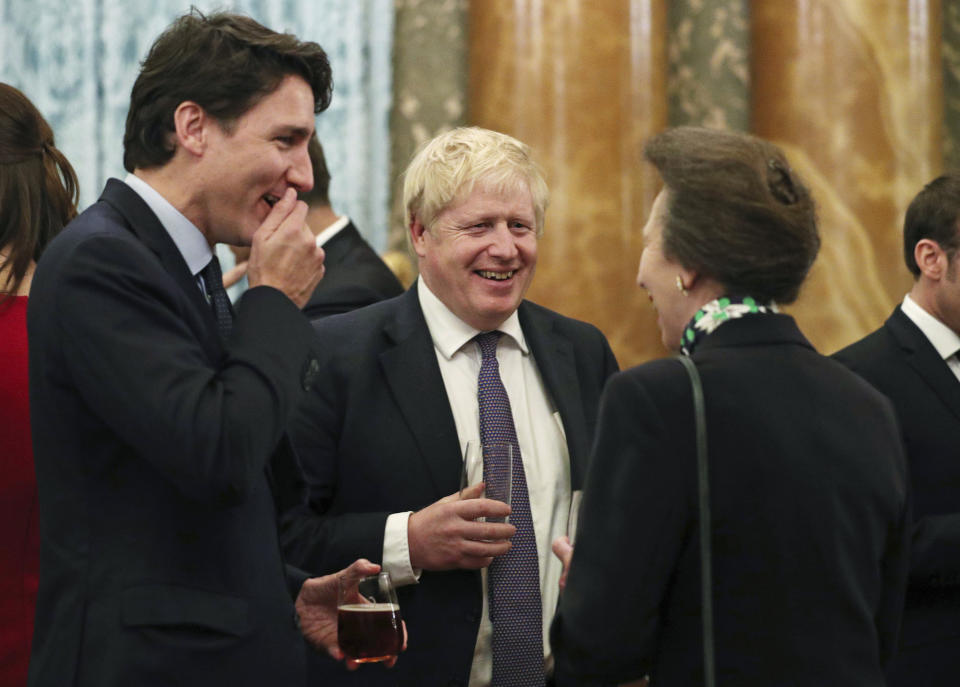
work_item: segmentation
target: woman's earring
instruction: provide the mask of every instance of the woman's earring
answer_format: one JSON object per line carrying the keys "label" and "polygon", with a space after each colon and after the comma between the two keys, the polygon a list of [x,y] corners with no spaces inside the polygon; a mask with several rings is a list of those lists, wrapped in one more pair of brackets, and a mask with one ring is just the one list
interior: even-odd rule
{"label": "woman's earring", "polygon": [[676,279],[676,285],[679,292],[686,296],[688,295],[688,291],[684,286],[681,276],[677,274]]}

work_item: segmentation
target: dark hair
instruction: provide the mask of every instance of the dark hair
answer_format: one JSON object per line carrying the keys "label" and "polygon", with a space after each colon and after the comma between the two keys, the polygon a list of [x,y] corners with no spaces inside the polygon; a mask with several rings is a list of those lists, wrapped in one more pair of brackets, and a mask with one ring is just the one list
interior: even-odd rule
{"label": "dark hair", "polygon": [[326,54],[318,44],[299,40],[293,35],[276,33],[248,17],[221,12],[205,16],[194,7],[189,13],[180,17],[157,38],[144,61],[132,90],[124,138],[124,166],[127,171],[160,166],[169,161],[175,150],[173,139],[175,109],[185,101],[195,102],[227,129],[262,98],[273,92],[287,75],[299,75],[309,84],[314,96],[316,114],[329,107],[332,90],[332,74]]}
{"label": "dark hair", "polygon": [[927,184],[912,201],[907,210],[904,222],[904,256],[907,267],[915,277],[920,277],[920,269],[915,260],[914,253],[916,244],[923,239],[929,239],[938,243],[951,262],[960,245],[960,233],[958,233],[958,219],[960,219],[960,172],[954,171],[940,176]]}
{"label": "dark hair", "polygon": [[38,260],[42,252],[55,235],[77,214],[78,188],[76,174],[63,154],[55,147],[52,129],[37,109],[21,91],[7,84],[0,82],[0,247],[7,256],[0,261],[4,278],[0,285],[0,302],[7,299],[1,293],[16,294],[31,262]]}
{"label": "dark hair", "polygon": [[793,303],[820,247],[814,202],[809,191],[791,168],[782,151],[776,145],[746,134],[691,127],[677,127],[655,136],[645,145],[644,156],[658,169],[667,190],[667,209],[663,232],[664,254],[686,267],[697,270],[721,283],[729,295],[749,295],[763,302]]}
{"label": "dark hair", "polygon": [[314,133],[308,143],[308,152],[313,171],[313,186],[311,190],[299,193],[299,199],[311,206],[330,206],[329,194],[330,176],[325,159],[322,146]]}

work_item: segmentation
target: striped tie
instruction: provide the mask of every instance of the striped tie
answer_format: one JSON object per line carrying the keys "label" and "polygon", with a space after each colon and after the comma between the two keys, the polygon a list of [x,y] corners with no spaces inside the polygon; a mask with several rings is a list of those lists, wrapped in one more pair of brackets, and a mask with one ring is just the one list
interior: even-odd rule
{"label": "striped tie", "polygon": [[[516,527],[511,549],[505,554],[494,559],[488,570],[489,615],[493,627],[492,644],[493,671],[491,687],[541,687],[545,685],[542,627],[542,605],[539,582],[539,564],[525,475],[509,400],[499,374],[496,350],[501,333],[495,331],[478,334],[475,338],[481,350],[482,360],[478,383],[480,438],[484,446],[499,442],[513,444],[513,458],[511,510],[510,522]],[[505,463],[490,459],[484,450],[484,481],[498,470],[505,470]]]}

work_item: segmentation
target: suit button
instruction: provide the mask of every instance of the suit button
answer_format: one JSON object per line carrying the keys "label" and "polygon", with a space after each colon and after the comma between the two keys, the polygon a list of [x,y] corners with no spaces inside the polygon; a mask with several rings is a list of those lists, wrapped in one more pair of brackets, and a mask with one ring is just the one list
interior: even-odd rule
{"label": "suit button", "polygon": [[302,386],[305,391],[310,391],[318,379],[320,372],[320,365],[318,361],[315,357],[311,356],[305,365],[302,375]]}

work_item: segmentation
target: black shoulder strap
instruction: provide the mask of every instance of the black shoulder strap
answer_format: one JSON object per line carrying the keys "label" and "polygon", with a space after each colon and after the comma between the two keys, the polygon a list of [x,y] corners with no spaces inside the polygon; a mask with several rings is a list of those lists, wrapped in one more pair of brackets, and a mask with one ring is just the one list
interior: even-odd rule
{"label": "black shoulder strap", "polygon": [[700,521],[701,590],[703,629],[705,687],[715,687],[712,592],[711,527],[707,451],[706,423],[703,392],[700,377],[695,364],[688,356],[682,355],[677,358],[685,367],[691,382],[695,414],[698,481],[698,498]]}

